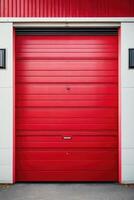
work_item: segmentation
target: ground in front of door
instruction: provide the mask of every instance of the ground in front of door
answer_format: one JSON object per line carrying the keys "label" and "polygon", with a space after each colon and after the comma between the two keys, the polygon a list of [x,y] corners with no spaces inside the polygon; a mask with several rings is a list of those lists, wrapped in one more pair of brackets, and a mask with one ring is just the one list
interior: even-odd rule
{"label": "ground in front of door", "polygon": [[0,185],[0,200],[134,200],[134,185],[121,185],[109,183],[56,183],[34,183],[24,184],[20,183],[22,184],[8,185]]}

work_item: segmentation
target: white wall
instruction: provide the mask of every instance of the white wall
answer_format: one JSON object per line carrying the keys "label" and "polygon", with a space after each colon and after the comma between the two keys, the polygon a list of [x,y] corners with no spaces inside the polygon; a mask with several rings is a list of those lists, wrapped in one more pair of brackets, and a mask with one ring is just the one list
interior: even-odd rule
{"label": "white wall", "polygon": [[13,32],[12,23],[0,23],[0,48],[5,48],[6,50],[6,69],[0,69],[0,183],[12,183],[13,181],[13,130]]}
{"label": "white wall", "polygon": [[134,183],[134,70],[129,70],[128,67],[128,49],[130,48],[134,48],[134,23],[122,23],[121,26],[121,100],[121,119],[122,149],[122,183]]}

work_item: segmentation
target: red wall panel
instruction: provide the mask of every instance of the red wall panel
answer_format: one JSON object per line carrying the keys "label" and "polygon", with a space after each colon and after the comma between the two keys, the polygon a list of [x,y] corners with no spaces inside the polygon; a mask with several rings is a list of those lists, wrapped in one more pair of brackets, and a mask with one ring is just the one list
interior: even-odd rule
{"label": "red wall panel", "polygon": [[0,0],[0,17],[134,17],[134,1],[132,0]]}

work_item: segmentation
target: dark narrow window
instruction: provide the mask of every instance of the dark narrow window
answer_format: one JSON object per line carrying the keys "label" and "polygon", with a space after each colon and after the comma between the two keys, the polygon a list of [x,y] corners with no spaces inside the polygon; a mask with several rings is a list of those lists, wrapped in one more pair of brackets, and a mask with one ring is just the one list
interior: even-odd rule
{"label": "dark narrow window", "polygon": [[6,50],[4,49],[0,49],[0,67],[1,69],[5,69],[6,67],[5,62],[6,58],[6,54],[5,56]]}
{"label": "dark narrow window", "polygon": [[129,49],[129,69],[134,69],[134,49]]}

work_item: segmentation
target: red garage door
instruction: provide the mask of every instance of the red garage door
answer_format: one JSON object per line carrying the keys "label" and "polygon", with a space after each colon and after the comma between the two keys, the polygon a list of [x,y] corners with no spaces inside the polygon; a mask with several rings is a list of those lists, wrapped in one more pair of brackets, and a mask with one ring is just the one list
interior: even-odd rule
{"label": "red garage door", "polygon": [[117,105],[118,99],[118,72],[117,68],[118,62],[117,58],[118,52],[118,48],[117,35],[105,35],[107,34],[99,35],[17,35],[16,38],[16,181],[117,181],[117,173],[118,159],[117,155],[118,127],[118,109]]}

